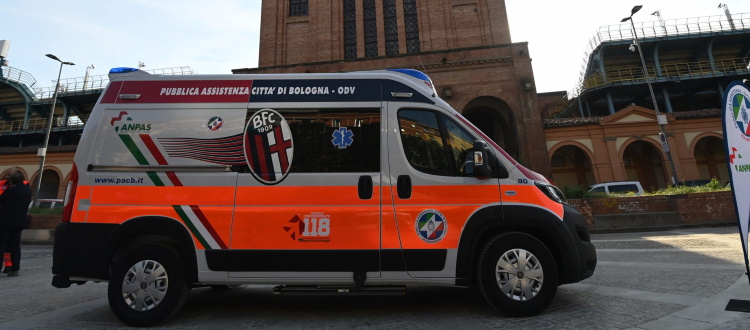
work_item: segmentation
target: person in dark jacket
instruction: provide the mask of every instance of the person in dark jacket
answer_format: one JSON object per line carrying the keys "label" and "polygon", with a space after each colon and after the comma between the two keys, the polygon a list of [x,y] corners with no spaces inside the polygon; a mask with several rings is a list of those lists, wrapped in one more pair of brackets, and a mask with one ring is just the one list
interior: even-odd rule
{"label": "person in dark jacket", "polygon": [[28,208],[32,198],[32,193],[30,187],[24,183],[24,176],[19,172],[15,172],[9,179],[11,184],[0,197],[0,251],[5,251],[7,246],[11,252],[12,267],[7,276],[18,276],[21,255],[20,246],[21,234],[22,230],[28,226]]}

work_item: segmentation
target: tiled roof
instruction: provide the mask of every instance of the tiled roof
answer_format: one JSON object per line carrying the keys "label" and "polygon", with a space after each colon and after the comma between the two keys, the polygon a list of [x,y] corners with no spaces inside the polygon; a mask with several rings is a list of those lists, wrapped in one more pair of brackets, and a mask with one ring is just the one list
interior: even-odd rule
{"label": "tiled roof", "polygon": [[599,116],[597,117],[587,117],[567,118],[563,118],[545,119],[543,122],[543,127],[546,128],[556,127],[577,126],[593,124],[597,124],[603,117]]}
{"label": "tiled roof", "polygon": [[685,119],[700,118],[721,117],[721,109],[705,109],[703,110],[688,111],[680,112],[675,112],[671,114],[677,119]]}

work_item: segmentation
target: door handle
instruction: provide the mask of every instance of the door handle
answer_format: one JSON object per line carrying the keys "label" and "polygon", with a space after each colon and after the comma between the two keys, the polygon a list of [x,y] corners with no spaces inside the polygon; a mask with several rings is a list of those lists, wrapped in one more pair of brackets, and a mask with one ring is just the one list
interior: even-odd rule
{"label": "door handle", "polygon": [[397,194],[400,199],[410,199],[412,192],[412,185],[411,181],[410,176],[406,175],[400,175],[397,179]]}
{"label": "door handle", "polygon": [[359,198],[364,200],[371,199],[373,194],[373,181],[371,176],[359,176],[358,189]]}

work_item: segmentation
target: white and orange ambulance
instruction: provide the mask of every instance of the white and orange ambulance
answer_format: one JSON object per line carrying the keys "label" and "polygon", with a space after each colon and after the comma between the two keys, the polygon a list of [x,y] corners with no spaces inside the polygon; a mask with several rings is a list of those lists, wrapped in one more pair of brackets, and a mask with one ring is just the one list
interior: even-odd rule
{"label": "white and orange ambulance", "polygon": [[192,287],[210,285],[275,284],[277,294],[403,294],[407,284],[477,286],[492,306],[510,315],[533,315],[543,310],[553,299],[559,284],[578,282],[593,275],[597,258],[582,214],[565,202],[562,193],[542,176],[524,168],[438,96],[428,75],[407,69],[320,74],[162,76],[131,69],[117,69],[111,75],[111,81],[93,109],[80,141],[66,196],[63,221],[55,230],[53,285],[60,288],[89,281],[109,281],[109,305],[116,316],[128,325],[145,326],[161,323],[180,309]]}

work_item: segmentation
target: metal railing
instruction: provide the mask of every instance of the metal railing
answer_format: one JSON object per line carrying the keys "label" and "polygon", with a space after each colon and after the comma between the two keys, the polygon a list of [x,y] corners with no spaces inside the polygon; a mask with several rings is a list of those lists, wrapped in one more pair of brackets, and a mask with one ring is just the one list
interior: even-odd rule
{"label": "metal railing", "polygon": [[2,78],[8,80],[16,82],[22,84],[26,85],[31,91],[35,93],[41,89],[37,87],[37,82],[30,73],[26,72],[22,70],[11,67],[1,67],[0,71],[2,71]]}
{"label": "metal railing", "polygon": [[[713,67],[709,61],[674,63],[659,65],[660,73],[654,65],[647,66],[648,78],[652,81],[674,81],[741,74],[750,74],[750,57],[741,58],[715,60]],[[583,80],[579,87],[580,92],[610,85],[645,83],[644,74],[642,66],[631,66],[614,68],[605,70],[606,82],[599,69]],[[554,118],[573,115],[569,108],[575,97],[568,93],[556,104],[547,111],[547,118]]]}
{"label": "metal railing", "polygon": [[[707,61],[680,63],[673,63],[661,65],[659,67],[660,72],[657,71],[655,66],[647,66],[648,76],[652,81],[671,80],[679,80],[720,76],[724,76],[730,74],[750,73],[750,57],[745,58],[727,59],[714,61],[714,65]],[[582,90],[587,90],[613,84],[641,83],[645,82],[643,68],[639,66],[635,67],[615,68],[605,70],[606,82],[599,71],[597,71],[585,79],[582,84]]]}
{"label": "metal railing", "polygon": [[[110,78],[106,75],[99,75],[86,77],[68,78],[62,78],[57,86],[59,94],[81,94],[87,91],[99,91],[107,86]],[[37,82],[30,73],[11,67],[2,67],[2,78],[26,85],[31,91],[36,100],[48,99],[52,98],[55,90],[55,86],[49,87],[39,87]],[[143,70],[149,73],[163,75],[186,75],[193,74],[192,68],[186,66],[181,67],[167,68],[163,69]]]}
{"label": "metal railing", "polygon": [[[688,18],[671,19],[660,21],[635,22],[636,33],[642,42],[650,38],[673,37],[688,37],[708,35],[724,32],[741,31],[750,29],[750,13],[731,14],[731,20],[725,15],[718,15]],[[587,65],[592,52],[603,43],[617,41],[627,41],[635,39],[630,24],[604,25],[588,40],[584,54],[578,85],[568,92],[572,98],[579,95],[584,89],[584,82],[587,78],[586,73]]]}
{"label": "metal railing", "polygon": [[[107,74],[103,75],[99,75],[86,77],[66,78],[62,78],[58,86],[58,90],[59,94],[79,94],[94,90],[99,91],[105,88],[109,82],[109,78]],[[166,75],[188,75],[193,74],[192,68],[185,66],[179,67],[161,69],[147,70],[143,70],[151,74]],[[50,87],[41,88],[35,96],[39,99],[43,99],[52,98],[55,87]]]}
{"label": "metal railing", "polygon": [[[23,134],[33,132],[42,132],[47,129],[48,123],[48,118],[35,118],[28,120],[27,125],[24,129],[24,120],[8,121],[0,121],[0,134],[6,135]],[[53,124],[52,131],[78,130],[83,128],[88,120],[89,115],[76,115],[74,116],[69,116],[65,121],[63,117],[57,117],[53,119]]]}

